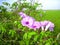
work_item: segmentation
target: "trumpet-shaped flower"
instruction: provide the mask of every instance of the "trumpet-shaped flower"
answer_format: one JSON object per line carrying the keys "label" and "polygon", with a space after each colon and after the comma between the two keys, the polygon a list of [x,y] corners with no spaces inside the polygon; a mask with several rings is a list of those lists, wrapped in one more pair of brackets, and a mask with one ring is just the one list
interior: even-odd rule
{"label": "trumpet-shaped flower", "polygon": [[45,27],[49,22],[47,21],[41,21],[40,24],[43,31]]}
{"label": "trumpet-shaped flower", "polygon": [[40,22],[36,21],[35,20],[32,26],[32,29],[37,30],[35,29],[39,29],[41,25],[40,26]]}
{"label": "trumpet-shaped flower", "polygon": [[53,31],[54,25],[52,22],[48,22],[50,23],[46,26],[45,30],[50,29],[48,30]]}
{"label": "trumpet-shaped flower", "polygon": [[42,21],[40,22],[41,26],[45,26],[44,27],[50,22],[48,21]]}
{"label": "trumpet-shaped flower", "polygon": [[21,20],[21,24],[24,26],[26,26],[30,28],[32,27],[30,26],[32,26],[34,22],[34,18],[28,16],[26,17]]}
{"label": "trumpet-shaped flower", "polygon": [[48,21],[43,21],[41,22],[40,22],[42,30],[48,31],[46,30],[50,29],[48,30],[53,31],[54,25],[52,22]]}

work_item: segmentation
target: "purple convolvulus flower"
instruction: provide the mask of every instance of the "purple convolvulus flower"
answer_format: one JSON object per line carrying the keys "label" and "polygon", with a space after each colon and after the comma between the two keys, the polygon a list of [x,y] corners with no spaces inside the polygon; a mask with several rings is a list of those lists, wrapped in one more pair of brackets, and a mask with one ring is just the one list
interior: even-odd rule
{"label": "purple convolvulus flower", "polygon": [[40,22],[41,26],[45,26],[50,22],[48,21],[42,21]]}
{"label": "purple convolvulus flower", "polygon": [[35,20],[32,26],[32,29],[37,30],[35,29],[39,29],[41,25],[40,26],[40,22],[36,21]]}
{"label": "purple convolvulus flower", "polygon": [[51,31],[53,31],[54,25],[52,22],[48,21],[42,21],[40,22],[41,26],[41,29],[47,31],[49,29]]}
{"label": "purple convolvulus flower", "polygon": [[24,26],[26,26],[30,28],[31,28],[31,27],[33,24],[35,19],[31,17],[28,16],[26,17],[21,20],[21,24]]}
{"label": "purple convolvulus flower", "polygon": [[51,31],[53,31],[54,25],[52,22],[49,22],[48,25],[46,25],[45,31],[49,29]]}
{"label": "purple convolvulus flower", "polygon": [[54,27],[49,27],[49,30],[52,31],[54,30]]}
{"label": "purple convolvulus flower", "polygon": [[41,21],[40,23],[42,31],[43,29],[44,31],[44,27],[45,27],[43,23],[45,22]]}
{"label": "purple convolvulus flower", "polygon": [[45,26],[50,22],[48,21],[41,21],[40,23],[42,31],[43,29],[44,31]]}
{"label": "purple convolvulus flower", "polygon": [[25,13],[21,12],[19,12],[19,15],[23,18],[25,18],[27,15]]}
{"label": "purple convolvulus flower", "polygon": [[50,31],[53,31],[54,29],[54,24],[52,22],[49,28]]}

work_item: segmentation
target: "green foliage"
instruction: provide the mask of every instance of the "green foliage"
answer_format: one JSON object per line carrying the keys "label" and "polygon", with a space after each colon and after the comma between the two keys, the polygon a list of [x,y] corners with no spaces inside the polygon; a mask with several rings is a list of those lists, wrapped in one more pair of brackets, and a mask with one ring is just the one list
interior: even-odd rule
{"label": "green foliage", "polygon": [[0,22],[0,31],[1,33],[5,33],[6,31],[6,30]]}
{"label": "green foliage", "polygon": [[[11,11],[7,11],[8,9],[5,8],[4,6],[0,6],[0,45],[59,45],[60,43],[59,42],[60,40],[56,40],[56,35],[54,35],[55,34],[55,32],[46,31],[45,33],[44,31],[40,31],[40,30],[34,31],[32,29],[30,30],[30,29],[28,29],[28,28],[21,25],[21,20],[22,18],[19,16],[19,14],[18,14],[20,11],[22,11],[28,15],[34,17],[38,21],[47,19],[50,20],[56,23],[55,24],[58,26],[59,24],[56,24],[57,22],[55,22],[56,20],[53,18],[54,16],[53,15],[50,15],[50,13],[49,13],[49,16],[48,15],[45,15],[45,13],[43,12],[43,10],[36,10],[37,7],[42,4],[35,3],[32,7],[31,3],[26,3],[24,2],[24,3],[18,4],[17,2],[14,2],[11,7],[9,3],[6,2],[3,2],[4,5],[8,6],[9,8],[13,9]],[[26,8],[26,10],[22,10],[23,8]],[[40,16],[41,13],[43,17]],[[47,18],[48,16],[49,18]],[[54,20],[51,19],[54,19]],[[57,19],[56,17],[55,17]],[[58,29],[60,29],[58,28]],[[24,1],[25,1],[25,0]],[[16,8],[17,8],[17,9]],[[56,15],[55,15],[56,16]],[[50,16],[50,17],[49,16]],[[53,16],[53,17],[52,16]],[[59,17],[58,17],[59,18]],[[50,18],[50,19],[49,19]]]}
{"label": "green foliage", "polygon": [[14,36],[16,33],[16,31],[14,30],[9,30],[9,35],[11,35],[11,37],[15,37]]}
{"label": "green foliage", "polygon": [[18,5],[17,2],[15,2],[13,3],[11,8],[16,9],[17,5]]}
{"label": "green foliage", "polygon": [[11,5],[7,2],[3,2],[4,5],[9,6]]}
{"label": "green foliage", "polygon": [[0,6],[0,12],[3,12],[1,11],[5,12],[6,10],[7,9],[3,6]]}

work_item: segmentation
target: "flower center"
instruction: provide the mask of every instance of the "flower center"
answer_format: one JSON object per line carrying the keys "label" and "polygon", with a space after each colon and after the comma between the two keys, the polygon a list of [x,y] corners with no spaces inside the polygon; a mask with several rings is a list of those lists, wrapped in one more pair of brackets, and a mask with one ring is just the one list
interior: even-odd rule
{"label": "flower center", "polygon": [[29,24],[29,22],[26,22],[26,24]]}
{"label": "flower center", "polygon": [[36,26],[33,26],[33,28],[36,28]]}

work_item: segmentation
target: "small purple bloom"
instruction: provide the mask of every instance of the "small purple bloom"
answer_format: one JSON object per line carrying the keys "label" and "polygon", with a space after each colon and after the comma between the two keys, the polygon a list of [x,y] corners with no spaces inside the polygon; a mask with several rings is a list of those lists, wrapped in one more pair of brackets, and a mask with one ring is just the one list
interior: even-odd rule
{"label": "small purple bloom", "polygon": [[21,24],[24,26],[26,26],[30,28],[31,28],[31,27],[33,24],[35,19],[31,17],[28,16],[26,17],[21,20]]}
{"label": "small purple bloom", "polygon": [[39,29],[41,25],[40,26],[40,22],[36,21],[35,20],[32,26],[32,29],[37,30],[35,29]]}
{"label": "small purple bloom", "polygon": [[48,29],[52,31],[54,27],[54,24],[52,22],[48,21],[42,21],[40,22],[41,26],[41,29],[47,31]]}
{"label": "small purple bloom", "polygon": [[47,24],[45,30],[46,30],[50,29],[48,30],[53,31],[54,25],[52,22],[49,22],[48,25]]}
{"label": "small purple bloom", "polygon": [[44,25],[46,26],[49,22],[50,21],[44,21]]}
{"label": "small purple bloom", "polygon": [[50,22],[46,21],[41,21],[40,23],[42,31],[43,30],[45,30],[46,25]]}
{"label": "small purple bloom", "polygon": [[51,31],[53,31],[54,27],[54,25],[51,21],[49,29]]}
{"label": "small purple bloom", "polygon": [[44,27],[50,22],[48,21],[42,21],[40,22],[41,26],[45,26]]}
{"label": "small purple bloom", "polygon": [[53,27],[49,27],[49,30],[52,31],[54,30]]}
{"label": "small purple bloom", "polygon": [[19,15],[23,18],[25,18],[27,15],[25,13],[21,12],[19,12]]}

